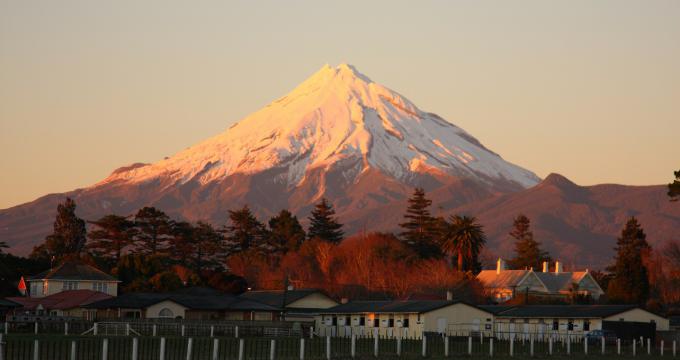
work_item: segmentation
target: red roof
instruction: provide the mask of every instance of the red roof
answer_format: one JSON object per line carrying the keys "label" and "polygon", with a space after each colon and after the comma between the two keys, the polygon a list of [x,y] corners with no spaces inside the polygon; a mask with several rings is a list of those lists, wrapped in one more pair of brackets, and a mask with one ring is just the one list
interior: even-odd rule
{"label": "red roof", "polygon": [[47,310],[66,310],[79,307],[98,301],[112,298],[112,296],[101,292],[82,289],[84,290],[74,290],[64,291],[41,298],[21,297],[11,297],[7,299],[20,304],[24,307],[18,310],[34,310],[40,305]]}

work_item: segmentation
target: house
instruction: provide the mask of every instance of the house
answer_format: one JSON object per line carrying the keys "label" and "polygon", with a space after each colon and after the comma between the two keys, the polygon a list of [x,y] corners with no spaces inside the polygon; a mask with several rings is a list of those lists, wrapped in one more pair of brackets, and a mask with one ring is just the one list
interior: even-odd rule
{"label": "house", "polygon": [[239,296],[240,298],[255,301],[279,308],[283,308],[283,319],[287,321],[296,321],[313,322],[316,315],[319,315],[321,311],[338,305],[339,303],[320,290],[316,289],[296,289],[289,287],[285,290],[272,290],[250,291],[244,293]]}
{"label": "house", "polygon": [[506,269],[505,262],[498,258],[496,270],[483,270],[477,275],[477,279],[482,283],[487,294],[494,298],[498,302],[507,301],[520,294],[559,298],[566,298],[574,294],[589,296],[597,300],[604,292],[588,270],[572,272],[564,272],[560,261],[556,262],[554,272],[550,272],[548,262],[543,262],[543,272],[534,272],[533,269],[511,270]]}
{"label": "house", "polygon": [[94,302],[111,298],[113,296],[97,291],[83,289],[81,290],[69,290],[60,292],[43,297],[11,297],[6,299],[21,305],[12,312],[15,318],[28,317],[65,317],[88,318],[86,312],[83,307]]}
{"label": "house", "polygon": [[57,267],[43,272],[27,279],[30,296],[36,298],[52,295],[63,291],[76,290],[90,290],[107,294],[111,296],[116,296],[119,281],[110,275],[90,265],[77,261],[72,260],[65,262]]}
{"label": "house", "polygon": [[149,318],[208,320],[264,320],[269,321],[278,320],[281,312],[280,308],[231,295],[221,293],[215,290],[202,288],[169,293],[131,293],[91,304],[86,307],[92,312],[96,319],[112,319]]}
{"label": "house", "polygon": [[459,301],[441,300],[406,300],[404,301],[353,301],[324,310],[316,318],[315,326],[320,336],[337,336],[346,337],[350,335],[411,338],[420,338],[425,333],[454,334],[476,334],[483,333],[490,337],[493,330],[493,313],[476,306]]}
{"label": "house", "polygon": [[652,334],[656,331],[669,331],[669,320],[663,317],[633,305],[527,305],[517,306],[481,305],[480,308],[494,314],[495,321],[494,332],[496,337],[508,339],[513,333],[515,337],[525,338],[562,337],[569,335],[581,337],[591,331],[603,329],[610,330],[624,329],[624,331],[617,331],[621,337],[629,337],[633,333],[639,330]]}

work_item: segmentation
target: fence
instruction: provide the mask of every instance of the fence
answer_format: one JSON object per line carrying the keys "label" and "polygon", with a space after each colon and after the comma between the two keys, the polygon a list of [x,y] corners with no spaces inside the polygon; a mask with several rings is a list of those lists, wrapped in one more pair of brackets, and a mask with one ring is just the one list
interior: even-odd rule
{"label": "fence", "polygon": [[573,342],[568,338],[561,341],[538,341],[532,338],[522,339],[510,336],[508,340],[462,336],[426,336],[421,339],[408,339],[353,336],[349,338],[315,337],[311,338],[285,337],[274,338],[258,337],[183,337],[83,336],[2,334],[0,338],[0,360],[228,360],[326,359],[341,359],[374,357],[439,358],[469,356],[481,358],[514,356],[520,358],[533,356],[542,357],[548,355],[581,358],[585,355],[624,358],[653,355],[657,358],[673,358],[677,356],[677,342],[655,344],[649,339],[621,340],[591,339],[583,338],[581,342]]}

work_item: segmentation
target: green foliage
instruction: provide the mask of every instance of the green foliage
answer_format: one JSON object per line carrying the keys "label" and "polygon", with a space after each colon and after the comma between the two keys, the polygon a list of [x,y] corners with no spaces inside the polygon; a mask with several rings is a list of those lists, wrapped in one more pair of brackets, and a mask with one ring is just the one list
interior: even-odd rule
{"label": "green foliage", "polygon": [[408,201],[408,206],[404,217],[405,221],[398,225],[405,230],[400,234],[406,243],[413,247],[420,257],[424,258],[441,257],[441,250],[437,240],[439,236],[439,222],[430,214],[429,209],[432,201],[426,198],[424,189],[420,188],[416,188],[413,195]]}
{"label": "green foliage", "polygon": [[644,260],[649,255],[651,248],[646,240],[646,235],[635,217],[632,217],[626,224],[620,236],[617,241],[615,263],[609,270],[614,274],[608,285],[607,292],[608,299],[613,303],[626,303],[644,305],[648,299],[650,286],[648,276],[648,270]]}
{"label": "green foliage", "polygon": [[53,260],[58,263],[67,258],[79,256],[85,245],[86,241],[86,228],[85,221],[81,219],[75,214],[76,204],[71,198],[67,198],[63,204],[59,204],[57,208],[57,213],[53,228],[53,233],[47,236],[44,243],[34,248],[31,254],[32,258],[49,261]]}
{"label": "green foliage", "polygon": [[19,292],[17,288],[21,276],[38,273],[45,270],[50,265],[48,260],[31,258],[18,257],[11,254],[0,253],[0,298],[10,296],[20,296]]}
{"label": "green foliage", "polygon": [[284,253],[290,250],[297,250],[306,237],[306,233],[296,217],[286,209],[280,211],[280,213],[269,220],[269,229],[270,243],[275,249]]}
{"label": "green foliage", "polygon": [[165,252],[167,249],[169,239],[172,235],[172,220],[162,211],[153,207],[144,207],[138,211],[134,218],[135,236],[135,245],[138,251],[144,254],[151,255],[156,255]]}
{"label": "green foliage", "polygon": [[677,201],[680,197],[680,170],[674,172],[675,178],[673,182],[668,184],[668,195],[671,199],[671,201]]}
{"label": "green foliage", "polygon": [[260,248],[264,246],[268,235],[265,227],[252,213],[247,205],[238,210],[229,210],[230,225],[227,226],[225,230],[227,242],[233,247],[235,251],[246,251],[251,248]]}
{"label": "green foliage", "polygon": [[126,254],[121,257],[115,272],[119,280],[122,281],[123,290],[127,292],[134,291],[149,291],[151,286],[149,283],[150,279],[158,274],[167,270],[171,264],[168,257],[161,255],[131,254]]}
{"label": "green foliage", "polygon": [[545,251],[540,248],[540,243],[534,239],[533,233],[530,229],[530,219],[521,213],[514,219],[513,228],[509,235],[515,239],[515,257],[509,261],[509,265],[515,269],[541,269],[544,261],[551,261],[550,255]]}
{"label": "green foliage", "polygon": [[106,215],[98,220],[89,222],[96,227],[88,233],[89,240],[87,244],[88,251],[97,257],[105,258],[115,264],[118,262],[122,254],[123,250],[131,245],[134,234],[134,223],[125,217],[116,215]]}
{"label": "green foliage", "polygon": [[478,257],[480,252],[486,242],[486,238],[482,226],[477,222],[475,217],[462,216],[456,215],[451,217],[443,223],[442,240],[442,250],[448,255],[456,259],[458,271],[469,271],[478,272],[482,269]]}
{"label": "green foliage", "polygon": [[339,223],[335,217],[335,212],[331,204],[326,198],[322,198],[320,202],[316,204],[309,218],[310,224],[307,235],[310,240],[316,238],[336,244],[343,240],[344,234],[342,230],[342,224]]}

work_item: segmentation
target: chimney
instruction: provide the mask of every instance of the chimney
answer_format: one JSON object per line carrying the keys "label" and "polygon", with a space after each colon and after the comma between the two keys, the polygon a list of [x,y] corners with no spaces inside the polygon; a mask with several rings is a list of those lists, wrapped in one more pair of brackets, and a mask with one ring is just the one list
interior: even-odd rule
{"label": "chimney", "polygon": [[500,258],[499,258],[497,262],[497,274],[498,274],[502,273],[500,272],[506,270],[505,263],[505,261]]}
{"label": "chimney", "polygon": [[544,261],[543,264],[543,268],[542,272],[546,273],[549,272],[549,265],[548,261]]}
{"label": "chimney", "polygon": [[446,292],[446,300],[448,301],[452,301],[453,299],[453,295],[452,290],[451,292],[450,290]]}
{"label": "chimney", "polygon": [[563,272],[562,265],[563,264],[558,261],[556,261],[555,264],[555,273],[561,273]]}

